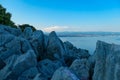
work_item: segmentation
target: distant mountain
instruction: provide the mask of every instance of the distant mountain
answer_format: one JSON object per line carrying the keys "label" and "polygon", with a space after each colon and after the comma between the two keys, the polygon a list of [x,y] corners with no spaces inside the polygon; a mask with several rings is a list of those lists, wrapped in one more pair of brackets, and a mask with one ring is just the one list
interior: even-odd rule
{"label": "distant mountain", "polygon": [[57,32],[57,35],[60,37],[85,37],[92,36],[90,37],[101,36],[119,36],[120,34],[120,32]]}

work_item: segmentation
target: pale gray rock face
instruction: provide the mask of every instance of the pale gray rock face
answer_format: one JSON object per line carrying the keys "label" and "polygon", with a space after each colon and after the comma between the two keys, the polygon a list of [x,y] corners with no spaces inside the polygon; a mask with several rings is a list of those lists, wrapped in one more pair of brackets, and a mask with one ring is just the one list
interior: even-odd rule
{"label": "pale gray rock face", "polygon": [[32,67],[35,67],[37,64],[36,57],[35,53],[31,50],[30,49],[27,53],[22,55],[17,58],[13,66],[12,67],[11,71],[7,77],[6,80],[11,79],[12,80],[16,80],[19,76],[19,75],[23,74],[21,73],[28,69]]}
{"label": "pale gray rock face", "polygon": [[89,80],[89,64],[87,63],[87,59],[76,59],[72,64],[70,67],[70,68],[77,76],[80,80]]}
{"label": "pale gray rock face", "polygon": [[38,66],[38,69],[42,75],[43,75],[49,80],[52,76],[55,71],[60,67],[62,66],[62,63],[58,61],[52,61],[48,59],[45,59],[39,62],[38,63],[37,68]]}
{"label": "pale gray rock face", "polygon": [[60,68],[55,71],[53,76],[51,80],[81,80],[79,79],[78,79],[76,75],[72,73],[69,69],[65,67],[62,67]]}
{"label": "pale gray rock face", "polygon": [[30,49],[32,49],[29,43],[26,39],[18,37],[16,37],[10,34],[6,34],[5,36],[4,34],[0,36],[0,56],[2,60],[4,60],[8,58],[14,54],[20,55],[21,54],[25,53]]}
{"label": "pale gray rock face", "polygon": [[[5,60],[6,66],[2,69],[0,71],[0,80],[5,80],[10,74],[12,69],[15,62],[18,57],[17,55],[12,55],[12,56]],[[8,78],[8,80],[9,80],[9,79]]]}
{"label": "pale gray rock face", "polygon": [[94,55],[96,56],[94,56],[95,60],[95,66],[94,71],[93,80],[120,80],[120,45],[110,44],[100,41],[98,41],[97,44],[96,50]]}
{"label": "pale gray rock face", "polygon": [[63,43],[62,42],[57,36],[55,32],[54,31],[49,34],[49,35],[47,47],[47,57],[52,60],[54,60],[58,59],[58,60],[62,59],[63,61],[63,55],[66,54]]}
{"label": "pale gray rock face", "polygon": [[21,35],[21,37],[25,38],[26,39],[30,39],[31,35],[32,37],[33,32],[31,27],[26,27]]}
{"label": "pale gray rock face", "polygon": [[30,40],[30,43],[36,54],[38,60],[40,60],[42,57],[44,53],[43,54],[44,50],[44,35],[42,31],[38,30],[36,31],[34,31],[32,37],[31,35],[29,42]]}
{"label": "pale gray rock face", "polygon": [[22,33],[20,29],[12,28],[9,26],[5,26],[0,24],[0,34],[11,34],[15,36],[18,36],[22,34],[20,33]]}

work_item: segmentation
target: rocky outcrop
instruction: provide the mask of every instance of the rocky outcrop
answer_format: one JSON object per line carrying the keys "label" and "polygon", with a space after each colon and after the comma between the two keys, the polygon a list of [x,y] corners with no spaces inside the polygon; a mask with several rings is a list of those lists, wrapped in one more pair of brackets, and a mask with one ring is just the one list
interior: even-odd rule
{"label": "rocky outcrop", "polygon": [[93,80],[120,80],[120,45],[110,44],[100,41],[97,42],[96,50],[94,55],[95,61],[95,66],[94,71]]}
{"label": "rocky outcrop", "polygon": [[64,49],[63,42],[59,39],[54,31],[50,33],[48,39],[47,50],[47,54],[46,54],[49,59],[54,60],[59,60],[63,59],[63,55],[66,54],[65,50]]}
{"label": "rocky outcrop", "polygon": [[11,28],[8,26],[0,25],[0,80],[120,80],[120,45],[110,44],[100,41],[97,42],[95,53],[91,56],[88,51],[84,49],[78,49],[69,42],[62,42],[53,30],[48,36],[44,34],[41,30],[37,30],[33,32],[32,29],[27,27],[23,32],[19,29]]}
{"label": "rocky outcrop", "polygon": [[44,35],[42,31],[38,30],[37,30],[35,31],[34,31],[32,35],[30,37],[29,41],[36,54],[38,60],[42,59],[44,56],[43,52],[44,54]]}
{"label": "rocky outcrop", "polygon": [[87,59],[76,59],[72,64],[70,67],[71,70],[77,75],[80,80],[89,80],[89,64],[87,63]]}
{"label": "rocky outcrop", "polygon": [[[26,27],[23,32],[19,29],[12,28],[8,26],[0,25],[0,64],[0,80],[50,80],[57,69],[63,66],[68,67],[72,65],[67,62],[68,61],[73,57],[75,59],[73,59],[69,62],[71,63],[77,58],[87,58],[89,57],[87,51],[82,49],[77,49],[76,47],[72,47],[71,49],[72,44],[68,43],[64,43],[59,39],[54,31],[49,34],[49,36],[45,35],[44,34],[41,30],[37,30],[33,32],[31,28],[30,27]],[[63,79],[70,76],[72,77],[70,79],[74,78],[75,74],[71,72],[68,68],[65,68],[65,72],[66,70],[67,72],[63,78]],[[66,74],[69,73],[70,73],[70,75]],[[81,55],[84,54],[86,55]],[[69,66],[67,65],[69,64]],[[59,76],[61,76],[60,74]],[[75,79],[77,79],[76,77]],[[64,73],[64,70],[63,71]]]}
{"label": "rocky outcrop", "polygon": [[77,78],[77,76],[71,72],[68,68],[64,67],[62,67],[57,70],[55,72],[51,80],[79,80],[81,79]]}

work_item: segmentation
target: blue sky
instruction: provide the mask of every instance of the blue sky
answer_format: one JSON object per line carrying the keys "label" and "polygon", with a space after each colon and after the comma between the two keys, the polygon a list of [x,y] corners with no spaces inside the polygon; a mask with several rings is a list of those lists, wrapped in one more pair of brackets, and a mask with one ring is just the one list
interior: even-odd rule
{"label": "blue sky", "polygon": [[37,29],[41,29],[45,31],[50,31],[54,30],[59,31],[111,31],[116,32],[120,31],[120,0],[0,0],[0,4],[1,4],[6,8],[8,12],[12,13],[12,20],[17,24],[23,24],[27,23],[32,25],[36,27]]}

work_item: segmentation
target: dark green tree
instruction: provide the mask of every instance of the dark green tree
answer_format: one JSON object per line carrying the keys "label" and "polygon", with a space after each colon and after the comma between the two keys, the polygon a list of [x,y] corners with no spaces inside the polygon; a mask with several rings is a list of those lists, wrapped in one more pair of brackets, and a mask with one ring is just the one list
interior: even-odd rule
{"label": "dark green tree", "polygon": [[31,27],[34,32],[36,30],[34,26],[27,24],[21,24],[23,25],[18,25],[19,29],[20,28],[23,32],[26,27]]}
{"label": "dark green tree", "polygon": [[6,12],[6,8],[4,8],[1,4],[0,6],[0,24],[6,25],[9,26],[16,28],[17,27],[11,19],[12,15],[10,14],[12,13]]}

